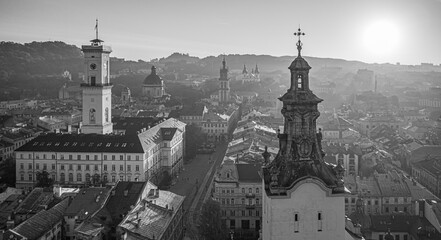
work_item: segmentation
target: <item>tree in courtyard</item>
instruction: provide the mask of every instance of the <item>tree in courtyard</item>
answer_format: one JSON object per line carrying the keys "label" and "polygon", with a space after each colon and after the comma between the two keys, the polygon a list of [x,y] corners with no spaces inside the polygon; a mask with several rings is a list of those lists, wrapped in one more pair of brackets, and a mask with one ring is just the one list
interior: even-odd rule
{"label": "tree in courtyard", "polygon": [[53,179],[49,177],[49,173],[47,171],[43,171],[41,172],[37,172],[36,174],[36,178],[37,182],[36,183],[36,187],[52,187],[54,182],[54,180]]}
{"label": "tree in courtyard", "polygon": [[204,135],[199,127],[193,124],[189,124],[191,125],[186,125],[185,134],[185,160],[191,159],[195,157],[198,149],[203,141],[204,137]]}
{"label": "tree in courtyard", "polygon": [[227,232],[224,226],[222,225],[220,204],[212,199],[209,199],[203,204],[201,212],[199,227],[199,232],[205,239],[210,240],[223,240],[227,238]]}

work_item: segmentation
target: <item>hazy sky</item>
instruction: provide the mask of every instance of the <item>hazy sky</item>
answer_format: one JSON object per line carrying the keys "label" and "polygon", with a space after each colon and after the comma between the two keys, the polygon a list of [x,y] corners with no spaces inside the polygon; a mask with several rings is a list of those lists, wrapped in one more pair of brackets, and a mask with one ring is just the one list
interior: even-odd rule
{"label": "hazy sky", "polygon": [[136,60],[141,59],[146,60],[167,56],[174,52],[180,52],[201,57],[223,54],[267,54],[277,56],[296,54],[294,33],[300,24],[306,35],[302,40],[304,44],[303,53],[307,56],[338,58],[368,62],[414,64],[424,62],[441,63],[441,0],[290,0],[286,1],[252,0],[178,0],[172,1],[126,0],[122,1],[100,0],[0,0],[0,41],[23,42],[57,40],[79,46],[94,38],[95,18],[99,19],[100,38],[113,48],[113,56]]}

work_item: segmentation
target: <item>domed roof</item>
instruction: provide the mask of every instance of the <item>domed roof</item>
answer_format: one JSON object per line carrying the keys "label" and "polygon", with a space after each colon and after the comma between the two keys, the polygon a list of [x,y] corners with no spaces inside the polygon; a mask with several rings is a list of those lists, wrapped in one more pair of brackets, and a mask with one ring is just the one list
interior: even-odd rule
{"label": "domed roof", "polygon": [[162,81],[161,77],[156,74],[156,67],[154,66],[152,66],[151,70],[151,74],[149,75],[145,78],[143,83],[147,85],[162,85]]}
{"label": "domed roof", "polygon": [[290,70],[297,69],[302,69],[307,70],[311,69],[311,68],[307,62],[303,57],[299,56],[291,63],[291,65],[289,67]]}

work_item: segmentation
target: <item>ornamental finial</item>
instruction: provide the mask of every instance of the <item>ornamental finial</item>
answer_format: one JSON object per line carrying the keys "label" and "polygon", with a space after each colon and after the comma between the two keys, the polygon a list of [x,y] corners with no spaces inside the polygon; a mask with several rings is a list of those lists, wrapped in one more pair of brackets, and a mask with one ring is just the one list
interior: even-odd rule
{"label": "ornamental finial", "polygon": [[305,33],[301,31],[300,26],[298,29],[298,32],[295,32],[294,35],[297,36],[298,36],[298,41],[296,45],[297,45],[298,53],[299,58],[301,55],[301,51],[302,47],[301,38],[302,34],[304,37]]}

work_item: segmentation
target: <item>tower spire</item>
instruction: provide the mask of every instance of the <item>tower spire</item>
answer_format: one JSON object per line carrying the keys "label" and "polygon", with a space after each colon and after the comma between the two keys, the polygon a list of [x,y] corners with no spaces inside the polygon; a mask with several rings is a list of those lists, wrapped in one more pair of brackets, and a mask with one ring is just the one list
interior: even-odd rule
{"label": "tower spire", "polygon": [[96,30],[96,39],[100,39],[98,37],[98,19],[96,19],[95,32]]}
{"label": "tower spire", "polygon": [[298,29],[298,32],[295,32],[294,35],[297,36],[298,36],[298,41],[296,45],[297,45],[298,54],[299,58],[301,55],[301,51],[302,47],[301,38],[302,34],[304,37],[305,33],[303,32],[301,32],[300,26]]}
{"label": "tower spire", "polygon": [[223,59],[222,63],[223,65],[223,69],[226,69],[226,62],[225,55],[223,55]]}

